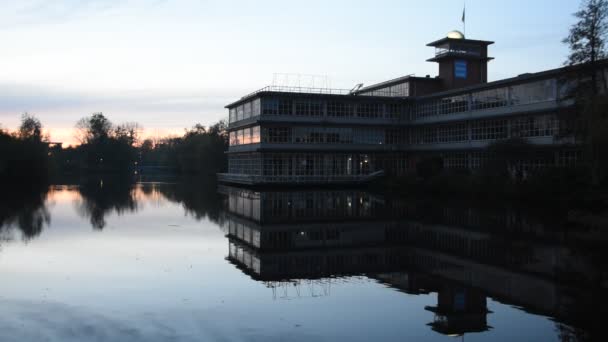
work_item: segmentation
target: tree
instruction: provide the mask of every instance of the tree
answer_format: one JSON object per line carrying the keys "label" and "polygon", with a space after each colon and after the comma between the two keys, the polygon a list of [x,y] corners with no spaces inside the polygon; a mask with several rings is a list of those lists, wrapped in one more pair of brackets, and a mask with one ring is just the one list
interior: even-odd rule
{"label": "tree", "polygon": [[605,43],[605,39],[608,32],[608,0],[583,0],[581,7],[574,15],[579,21],[571,27],[569,35],[562,41],[570,47],[570,53],[566,63],[570,65],[584,64],[587,70],[591,73],[592,87],[592,91],[594,95],[598,93],[596,65],[598,60],[606,56]]}
{"label": "tree", "polygon": [[110,135],[113,126],[111,122],[103,115],[100,111],[99,113],[95,113],[89,117],[80,119],[76,125],[76,131],[77,129],[76,137],[78,141],[82,144],[89,143],[96,141],[107,139]]}
{"label": "tree", "polygon": [[115,138],[127,142],[131,146],[133,146],[139,142],[140,136],[143,129],[138,123],[134,122],[127,122],[114,127],[113,132]]}
{"label": "tree", "polygon": [[605,137],[608,136],[608,100],[605,94],[600,94],[600,89],[598,83],[598,74],[602,75],[604,83],[604,89],[608,88],[603,70],[598,70],[598,61],[607,56],[605,43],[608,32],[608,0],[583,0],[580,10],[573,15],[579,20],[571,27],[569,35],[564,39],[564,43],[569,44],[570,54],[565,64],[580,65],[577,85],[574,90],[574,97],[576,98],[580,124],[575,124],[575,135],[584,142],[585,152],[585,158],[591,172],[592,184],[599,185],[605,172],[606,166],[604,155],[608,147]]}
{"label": "tree", "polygon": [[42,124],[38,119],[31,115],[26,112],[22,116],[21,124],[17,133],[18,137],[23,140],[30,140],[38,142],[42,142]]}

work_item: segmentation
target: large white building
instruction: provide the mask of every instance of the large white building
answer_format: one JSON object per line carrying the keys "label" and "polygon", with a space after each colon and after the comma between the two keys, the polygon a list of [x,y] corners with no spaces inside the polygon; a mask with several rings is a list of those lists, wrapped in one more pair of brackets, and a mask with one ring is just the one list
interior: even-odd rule
{"label": "large white building", "polygon": [[344,90],[279,87],[265,87],[228,105],[230,145],[228,152],[229,168],[227,173],[219,175],[220,181],[245,184],[331,184],[364,182],[386,174],[399,175],[413,170],[420,161],[431,156],[441,161],[445,169],[479,169],[490,156],[486,149],[492,142],[513,138],[523,138],[535,146],[534,157],[521,162],[524,169],[572,165],[581,159],[581,151],[572,134],[565,134],[563,113],[573,112],[574,102],[568,94],[580,74],[577,67],[568,67],[527,74],[487,83],[488,63],[494,58],[488,57],[488,46],[494,42],[468,39],[455,30],[446,37],[427,45],[435,48],[435,56],[427,61],[439,63],[438,77],[419,77],[407,76],[351,91]]}

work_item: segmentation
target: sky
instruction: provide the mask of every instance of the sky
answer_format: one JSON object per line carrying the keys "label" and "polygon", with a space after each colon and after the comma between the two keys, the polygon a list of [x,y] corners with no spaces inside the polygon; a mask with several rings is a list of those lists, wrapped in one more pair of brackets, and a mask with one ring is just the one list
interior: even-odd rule
{"label": "sky", "polygon": [[[295,83],[300,75],[318,75],[323,77],[300,76],[300,84],[349,89],[358,83],[372,84],[408,74],[436,76],[437,65],[425,61],[435,52],[425,44],[444,37],[452,29],[462,30],[463,0],[288,1],[128,0],[0,0],[0,129],[16,129],[23,112],[39,117],[52,140],[70,144],[75,142],[73,128],[78,119],[100,111],[114,123],[137,122],[144,127],[144,136],[160,136],[183,133],[184,129],[198,123],[209,125],[228,117],[225,105],[274,81]],[[496,41],[489,53],[496,58],[489,66],[490,81],[525,73],[560,67],[566,58],[567,48],[561,41],[575,21],[572,15],[579,6],[579,0],[466,0],[467,38]],[[274,74],[292,74],[288,79]]]}

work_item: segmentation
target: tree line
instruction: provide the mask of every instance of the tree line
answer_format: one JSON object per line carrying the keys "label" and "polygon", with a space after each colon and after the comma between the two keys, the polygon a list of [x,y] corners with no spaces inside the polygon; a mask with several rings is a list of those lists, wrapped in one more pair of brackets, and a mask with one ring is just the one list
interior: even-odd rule
{"label": "tree line", "polygon": [[213,175],[226,169],[227,161],[224,153],[228,142],[225,122],[221,121],[209,127],[198,124],[186,130],[182,136],[153,139],[142,139],[142,128],[138,123],[130,122],[115,125],[102,113],[95,113],[78,121],[75,126],[75,132],[79,145],[66,148],[53,144],[43,133],[43,124],[34,116],[26,113],[22,117],[20,127],[12,132],[0,129],[0,182],[11,183],[17,180],[44,182],[51,176],[93,174],[121,174],[162,171],[177,174],[198,174]]}

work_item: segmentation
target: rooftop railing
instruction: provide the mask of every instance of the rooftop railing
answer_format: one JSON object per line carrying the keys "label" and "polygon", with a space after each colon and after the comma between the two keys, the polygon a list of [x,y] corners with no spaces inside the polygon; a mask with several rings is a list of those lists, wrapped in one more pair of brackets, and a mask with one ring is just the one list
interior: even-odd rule
{"label": "rooftop railing", "polygon": [[[251,97],[259,93],[266,92],[278,92],[291,93],[314,94],[341,95],[369,95],[371,94],[366,94],[359,91],[355,91],[346,89],[324,88],[301,87],[287,86],[267,86],[244,96],[241,98],[243,99]],[[395,96],[394,92],[388,91],[380,91],[376,90],[372,96],[385,96],[390,97]]]}

